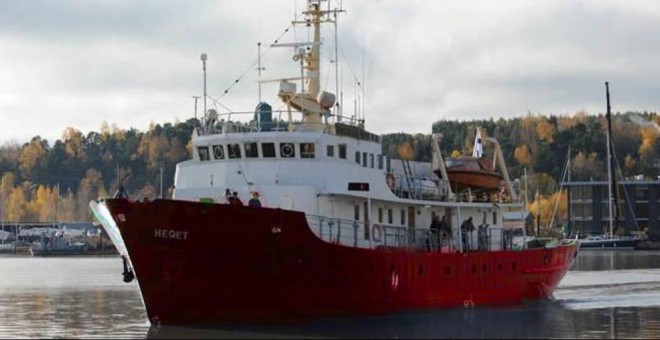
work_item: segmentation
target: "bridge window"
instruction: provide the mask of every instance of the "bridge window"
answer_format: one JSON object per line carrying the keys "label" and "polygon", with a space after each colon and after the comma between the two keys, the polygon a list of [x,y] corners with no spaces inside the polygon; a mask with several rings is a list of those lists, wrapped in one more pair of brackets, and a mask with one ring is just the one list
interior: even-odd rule
{"label": "bridge window", "polygon": [[377,156],[378,168],[378,169],[382,170],[383,168],[383,156],[384,155],[380,154]]}
{"label": "bridge window", "polygon": [[362,165],[363,167],[367,167],[367,154],[368,153],[364,152],[362,154]]}
{"label": "bridge window", "polygon": [[347,154],[346,148],[346,144],[339,144],[338,147],[339,158],[344,159],[348,158],[347,157],[346,152]]}
{"label": "bridge window", "polygon": [[369,154],[370,168],[374,168],[375,164],[374,163],[374,154]]}
{"label": "bridge window", "polygon": [[360,164],[360,153],[361,152],[357,151],[355,153],[355,162],[358,164]]}
{"label": "bridge window", "polygon": [[326,155],[329,157],[334,157],[334,145],[327,145],[326,150]]}
{"label": "bridge window", "polygon": [[225,158],[224,149],[223,145],[213,145],[213,150],[214,158],[217,159],[223,159]]}
{"label": "bridge window", "polygon": [[401,210],[400,213],[400,217],[401,217],[400,219],[401,225],[405,225],[406,216],[406,212],[405,210]]}
{"label": "bridge window", "polygon": [[228,150],[229,158],[232,159],[236,159],[241,158],[241,152],[240,145],[238,144],[229,144],[228,146]]}
{"label": "bridge window", "polygon": [[388,224],[393,224],[393,211],[390,207],[390,209],[388,209]]}
{"label": "bridge window", "polygon": [[272,158],[276,156],[275,151],[275,147],[274,143],[262,143],[262,156],[265,158]]}
{"label": "bridge window", "polygon": [[209,151],[208,147],[204,146],[205,147],[198,147],[198,153],[200,161],[206,161],[210,160],[209,155]]}
{"label": "bridge window", "polygon": [[315,156],[315,147],[314,143],[300,143],[301,157],[302,158],[314,158]]}
{"label": "bridge window", "polygon": [[280,143],[280,156],[284,158],[294,158],[295,156],[295,148],[293,143]]}
{"label": "bridge window", "polygon": [[379,207],[378,210],[378,222],[381,223],[383,222],[383,208]]}
{"label": "bridge window", "polygon": [[247,142],[249,143],[244,143],[245,153],[245,157],[248,158],[258,158],[259,156],[258,152],[257,143],[255,142]]}

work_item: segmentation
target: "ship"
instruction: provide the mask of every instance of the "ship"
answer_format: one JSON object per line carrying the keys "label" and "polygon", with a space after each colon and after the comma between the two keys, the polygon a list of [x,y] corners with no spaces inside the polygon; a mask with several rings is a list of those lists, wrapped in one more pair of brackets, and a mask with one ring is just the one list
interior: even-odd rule
{"label": "ship", "polygon": [[[405,159],[389,158],[383,151],[382,136],[368,131],[365,119],[353,119],[336,106],[336,95],[320,89],[321,44],[320,27],[345,11],[313,0],[307,1],[300,23],[311,30],[310,42],[292,44],[301,82],[300,89],[289,79],[280,79],[278,97],[286,106],[285,119],[276,119],[270,104],[259,100],[250,122],[237,121],[237,112],[223,113],[204,107],[204,116],[191,134],[192,157],[177,164],[172,198],[132,198],[121,185],[114,196],[90,201],[90,208],[119,251],[124,266],[123,279],[127,282],[137,281],[148,319],[154,325],[206,326],[230,323],[263,323],[296,322],[326,317],[380,315],[411,310],[511,305],[549,299],[579,253],[579,244],[574,240],[525,237],[534,241],[513,247],[513,235],[526,234],[521,220],[520,228],[504,228],[503,213],[525,209],[507,176],[507,194],[480,200],[453,191],[447,181],[445,162],[440,148],[442,134],[432,133],[432,171],[444,174],[435,179],[432,190],[415,185],[399,186],[401,181],[417,182]],[[392,163],[402,162],[403,173],[392,173]],[[207,56],[201,56],[205,72]]]}

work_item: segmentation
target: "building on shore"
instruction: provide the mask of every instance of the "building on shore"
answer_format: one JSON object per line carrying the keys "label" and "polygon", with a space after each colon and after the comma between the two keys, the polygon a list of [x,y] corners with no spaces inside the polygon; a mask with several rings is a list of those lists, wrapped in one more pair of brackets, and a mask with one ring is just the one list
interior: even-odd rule
{"label": "building on shore", "polygon": [[653,238],[660,238],[660,180],[649,180],[638,177],[632,179],[628,179],[618,182],[618,225],[615,221],[617,214],[616,205],[612,202],[614,206],[612,216],[610,216],[609,201],[609,181],[578,181],[564,182],[563,185],[568,188],[568,197],[569,203],[568,210],[569,230],[570,234],[580,236],[610,234],[610,219],[617,225],[622,229],[611,231],[632,235],[644,233]]}

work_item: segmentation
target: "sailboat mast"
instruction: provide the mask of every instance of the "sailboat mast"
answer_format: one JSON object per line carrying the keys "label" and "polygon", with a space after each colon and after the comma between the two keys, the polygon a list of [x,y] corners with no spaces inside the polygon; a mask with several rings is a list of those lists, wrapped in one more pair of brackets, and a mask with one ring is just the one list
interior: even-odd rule
{"label": "sailboat mast", "polygon": [[614,222],[618,223],[619,217],[619,213],[617,207],[617,205],[613,206],[612,201],[618,197],[613,192],[616,188],[616,176],[612,173],[614,167],[612,135],[611,112],[609,89],[609,83],[605,81],[606,89],[607,110],[606,114],[607,126],[607,153],[608,163],[607,167],[608,173],[608,184],[609,206],[609,237],[613,236],[614,226]]}

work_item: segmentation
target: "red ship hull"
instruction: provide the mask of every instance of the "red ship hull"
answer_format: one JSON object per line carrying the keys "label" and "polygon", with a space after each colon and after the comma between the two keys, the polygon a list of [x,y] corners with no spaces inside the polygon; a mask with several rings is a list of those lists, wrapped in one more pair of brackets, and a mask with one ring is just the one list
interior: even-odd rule
{"label": "red ship hull", "polygon": [[328,243],[318,238],[310,229],[303,213],[279,209],[259,208],[167,200],[156,200],[152,202],[133,202],[123,199],[107,199],[105,203],[121,234],[138,281],[148,316],[152,323],[187,325],[207,325],[238,322],[277,322],[328,316],[382,314],[404,310],[517,304],[527,300],[547,299],[569,268],[578,251],[579,244],[562,245],[549,249],[506,250],[493,252],[447,253],[394,249],[364,249]]}

